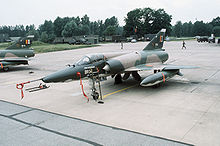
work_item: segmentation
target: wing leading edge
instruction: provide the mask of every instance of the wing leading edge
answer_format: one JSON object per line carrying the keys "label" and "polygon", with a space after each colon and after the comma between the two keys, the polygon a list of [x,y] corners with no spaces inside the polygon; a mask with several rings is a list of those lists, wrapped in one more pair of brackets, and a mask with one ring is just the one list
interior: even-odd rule
{"label": "wing leading edge", "polygon": [[176,65],[165,64],[159,63],[155,63],[153,64],[145,64],[137,65],[137,66],[126,69],[125,72],[138,71],[142,71],[157,70],[172,70],[187,69],[196,69],[200,67],[192,66]]}

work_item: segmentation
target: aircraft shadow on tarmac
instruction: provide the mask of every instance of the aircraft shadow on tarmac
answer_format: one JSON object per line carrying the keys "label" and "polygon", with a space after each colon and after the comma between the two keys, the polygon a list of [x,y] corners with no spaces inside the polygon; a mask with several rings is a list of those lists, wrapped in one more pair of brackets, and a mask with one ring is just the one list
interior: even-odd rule
{"label": "aircraft shadow on tarmac", "polygon": [[[14,72],[23,71],[27,71],[31,72],[38,71],[42,71],[42,69],[37,66],[34,66],[31,65],[27,66],[11,66],[9,70],[7,72],[3,71],[0,67],[0,74],[1,72],[4,73]],[[55,71],[53,70],[46,70],[49,71]]]}
{"label": "aircraft shadow on tarmac", "polygon": [[[112,93],[117,92],[117,94],[120,94],[121,90],[122,92],[125,91],[132,91],[140,93],[142,95],[146,93],[147,91],[147,93],[151,92],[151,93],[155,91],[156,92],[164,91],[169,90],[184,90],[190,92],[192,87],[198,86],[202,82],[194,81],[184,81],[172,79],[169,80],[164,83],[162,83],[158,86],[154,86],[144,87],[140,85],[140,82],[136,81],[132,78],[130,78],[120,84],[114,84],[114,80],[109,78],[107,81],[102,83],[102,88],[104,96],[107,94],[111,94]],[[109,89],[112,91],[107,91]],[[131,92],[127,93],[129,94]]]}
{"label": "aircraft shadow on tarmac", "polygon": [[[5,73],[10,72],[12,72],[25,70],[29,70],[33,69],[26,66],[17,66],[15,67],[10,67],[10,69]],[[0,72],[4,72],[6,71],[0,70]]]}

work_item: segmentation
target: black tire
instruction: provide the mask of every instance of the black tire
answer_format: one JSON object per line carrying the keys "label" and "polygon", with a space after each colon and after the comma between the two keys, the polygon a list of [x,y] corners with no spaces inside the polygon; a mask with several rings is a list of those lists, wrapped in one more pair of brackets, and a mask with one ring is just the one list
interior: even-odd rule
{"label": "black tire", "polygon": [[121,84],[122,83],[122,79],[121,74],[117,74],[115,77],[115,84]]}
{"label": "black tire", "polygon": [[3,67],[3,71],[7,72],[8,70],[9,72],[9,67]]}
{"label": "black tire", "polygon": [[95,101],[98,100],[99,96],[99,93],[98,92],[94,92],[92,95],[92,96]]}

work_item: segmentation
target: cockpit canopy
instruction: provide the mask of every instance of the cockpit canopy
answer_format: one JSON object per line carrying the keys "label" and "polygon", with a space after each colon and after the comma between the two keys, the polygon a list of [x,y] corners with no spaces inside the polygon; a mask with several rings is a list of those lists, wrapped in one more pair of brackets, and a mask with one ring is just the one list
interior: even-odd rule
{"label": "cockpit canopy", "polygon": [[100,54],[94,54],[92,55],[87,55],[82,58],[78,61],[77,61],[75,65],[77,66],[90,64],[98,61],[106,59],[104,57],[104,55]]}

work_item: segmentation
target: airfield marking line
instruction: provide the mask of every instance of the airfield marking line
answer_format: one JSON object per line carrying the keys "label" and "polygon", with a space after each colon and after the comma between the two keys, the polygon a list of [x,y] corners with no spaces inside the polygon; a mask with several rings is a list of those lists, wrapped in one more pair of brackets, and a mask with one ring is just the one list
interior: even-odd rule
{"label": "airfield marking line", "polygon": [[132,85],[134,86],[131,86],[118,90],[107,94],[103,96],[103,99],[111,95],[121,92],[136,86],[137,85]]}

